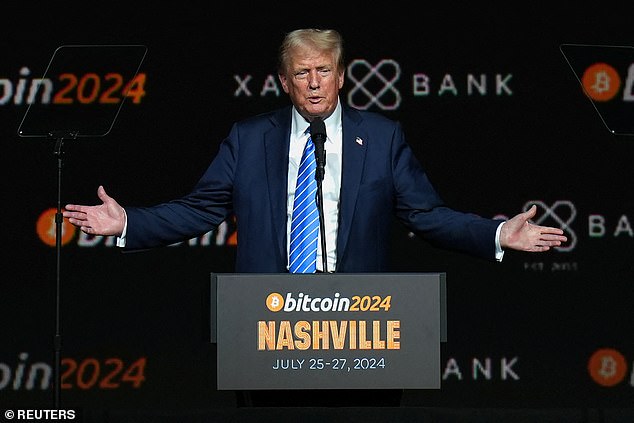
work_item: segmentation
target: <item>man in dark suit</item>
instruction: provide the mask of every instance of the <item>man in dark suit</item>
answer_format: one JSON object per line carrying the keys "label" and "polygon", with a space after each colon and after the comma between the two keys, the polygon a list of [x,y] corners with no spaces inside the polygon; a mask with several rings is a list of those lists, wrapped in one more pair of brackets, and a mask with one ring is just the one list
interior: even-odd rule
{"label": "man in dark suit", "polygon": [[[289,263],[288,255],[295,184],[301,154],[308,137],[306,131],[312,121],[318,118],[324,121],[327,134],[325,176],[323,180],[323,222],[325,241],[317,245],[317,271],[356,272],[388,272],[387,250],[392,214],[396,215],[408,228],[434,245],[493,260],[501,260],[505,248],[541,252],[565,242],[562,229],[534,225],[530,220],[536,214],[536,207],[503,222],[453,210],[446,206],[434,189],[422,167],[407,144],[400,124],[375,113],[353,109],[341,103],[339,94],[344,82],[345,65],[341,36],[334,30],[301,29],[288,33],[280,49],[278,76],[284,90],[290,97],[293,105],[235,123],[211,164],[191,193],[179,199],[147,208],[123,208],[100,186],[97,194],[103,203],[95,206],[67,204],[63,216],[90,235],[117,235],[119,246],[129,249],[143,249],[167,245],[201,235],[215,228],[231,215],[235,214],[239,239],[235,270],[239,272],[287,272]],[[326,260],[322,259],[322,244],[326,250]]]}
{"label": "man in dark suit", "polygon": [[[387,248],[393,215],[431,244],[492,260],[501,260],[505,248],[536,252],[545,251],[566,241],[562,230],[533,224],[529,221],[536,213],[535,207],[504,222],[450,209],[442,201],[406,142],[400,125],[376,113],[355,110],[341,103],[338,95],[344,83],[345,65],[340,34],[333,30],[301,29],[288,33],[280,49],[278,76],[284,90],[290,98],[293,105],[235,123],[216,156],[193,190],[182,198],[150,207],[122,207],[100,186],[97,194],[103,203],[95,206],[67,205],[63,216],[89,235],[116,235],[118,245],[131,250],[158,247],[189,239],[212,230],[233,214],[236,218],[238,241],[235,271],[240,272],[289,272],[289,256],[297,178],[303,151],[309,137],[306,131],[317,118],[324,121],[327,136],[324,145],[326,157],[323,181],[323,241],[314,245],[317,271],[356,272],[383,272],[389,270]],[[280,405],[278,398],[283,398],[284,405],[399,405],[400,391],[364,391],[357,397],[337,392],[308,395],[304,392],[287,392],[283,395],[269,395],[265,392],[247,393],[238,397],[240,403],[248,405]]]}

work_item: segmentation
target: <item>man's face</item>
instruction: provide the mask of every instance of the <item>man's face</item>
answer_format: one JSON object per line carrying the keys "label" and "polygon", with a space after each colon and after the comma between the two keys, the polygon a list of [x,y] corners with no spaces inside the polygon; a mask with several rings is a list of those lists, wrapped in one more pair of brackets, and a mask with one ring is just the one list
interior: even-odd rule
{"label": "man's face", "polygon": [[302,116],[309,120],[318,116],[325,120],[336,108],[339,93],[344,81],[344,72],[337,69],[332,54],[309,48],[301,48],[292,52],[290,64],[286,72],[278,75],[284,90],[289,95],[291,100]]}

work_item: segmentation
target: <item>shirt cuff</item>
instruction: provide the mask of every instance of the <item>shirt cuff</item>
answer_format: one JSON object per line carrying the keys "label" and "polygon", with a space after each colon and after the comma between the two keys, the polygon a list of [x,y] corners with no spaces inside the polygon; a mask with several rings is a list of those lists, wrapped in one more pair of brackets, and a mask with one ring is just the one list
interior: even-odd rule
{"label": "shirt cuff", "polygon": [[503,258],[504,254],[504,250],[502,248],[500,244],[500,239],[501,229],[504,223],[505,223],[503,220],[497,228],[495,238],[495,259],[499,262],[501,262]]}
{"label": "shirt cuff", "polygon": [[127,215],[125,212],[125,208],[124,211],[124,227],[120,236],[116,237],[116,246],[119,247],[125,247],[126,243],[127,222]]}

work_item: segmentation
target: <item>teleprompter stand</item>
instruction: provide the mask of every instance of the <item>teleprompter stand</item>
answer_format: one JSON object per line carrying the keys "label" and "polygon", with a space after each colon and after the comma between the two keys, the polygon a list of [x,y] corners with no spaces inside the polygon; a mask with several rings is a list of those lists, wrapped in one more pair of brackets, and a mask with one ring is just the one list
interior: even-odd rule
{"label": "teleprompter stand", "polygon": [[34,80],[27,99],[28,107],[18,129],[18,136],[26,138],[46,138],[54,142],[54,152],[57,163],[57,208],[55,216],[56,249],[55,332],[53,343],[54,351],[54,407],[60,410],[61,396],[61,360],[62,340],[60,319],[61,315],[61,254],[64,225],[62,211],[62,172],[65,141],[78,139],[103,137],[109,133],[113,126],[126,98],[133,87],[147,50],[143,45],[65,45],[57,48],[51,58],[42,78]]}

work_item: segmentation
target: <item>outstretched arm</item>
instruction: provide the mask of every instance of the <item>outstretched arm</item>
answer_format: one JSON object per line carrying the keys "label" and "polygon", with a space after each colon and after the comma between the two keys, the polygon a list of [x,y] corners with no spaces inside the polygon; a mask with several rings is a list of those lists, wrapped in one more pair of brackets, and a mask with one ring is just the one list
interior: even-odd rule
{"label": "outstretched arm", "polygon": [[125,210],[112,197],[108,196],[103,186],[99,186],[96,193],[103,204],[92,206],[67,204],[63,213],[63,217],[68,219],[70,223],[78,227],[84,232],[91,235],[102,235],[107,236],[111,235],[120,236],[123,231],[125,223]]}
{"label": "outstretched arm", "polygon": [[567,241],[567,237],[563,235],[563,230],[556,228],[537,225],[529,221],[536,215],[537,208],[534,204],[528,211],[518,214],[505,222],[501,229],[500,238],[500,244],[503,249],[511,249],[530,252],[542,252],[547,251],[552,247],[556,247]]}

